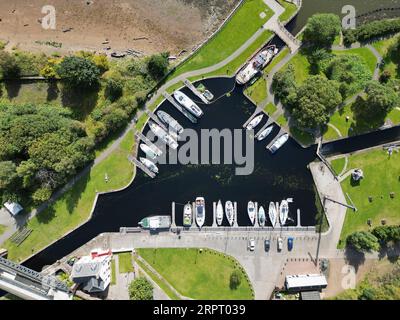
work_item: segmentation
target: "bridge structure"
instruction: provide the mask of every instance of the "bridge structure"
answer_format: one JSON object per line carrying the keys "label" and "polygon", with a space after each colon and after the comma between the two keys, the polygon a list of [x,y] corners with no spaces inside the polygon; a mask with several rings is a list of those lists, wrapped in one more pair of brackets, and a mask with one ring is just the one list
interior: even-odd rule
{"label": "bridge structure", "polygon": [[0,256],[0,289],[8,292],[24,300],[72,300],[72,293],[66,284],[58,279],[54,276],[48,276],[11,261]]}

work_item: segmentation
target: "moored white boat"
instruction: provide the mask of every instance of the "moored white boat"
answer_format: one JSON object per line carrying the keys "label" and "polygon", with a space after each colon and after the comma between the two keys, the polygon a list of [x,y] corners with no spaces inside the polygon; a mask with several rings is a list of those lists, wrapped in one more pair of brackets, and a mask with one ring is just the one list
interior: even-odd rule
{"label": "moored white boat", "polygon": [[176,140],[170,135],[167,133],[159,126],[155,123],[151,121],[149,121],[149,125],[151,130],[154,134],[165,142],[169,147],[173,149],[177,149],[179,145],[178,144]]}
{"label": "moored white boat", "polygon": [[222,226],[221,225],[223,221],[223,214],[224,216],[223,207],[221,201],[222,200],[219,200],[216,207],[216,221],[218,226]]}
{"label": "moored white boat", "polygon": [[261,121],[263,118],[263,114],[261,114],[257,116],[252,119],[246,127],[247,130],[251,130],[255,128]]}
{"label": "moored white boat", "polygon": [[195,203],[195,215],[196,223],[200,229],[201,228],[202,228],[204,224],[205,220],[205,201],[203,197],[197,197]]}
{"label": "moored white boat", "polygon": [[255,223],[255,219],[257,214],[254,202],[250,201],[248,203],[247,209],[248,215],[252,225],[256,224]]}
{"label": "moored white boat", "polygon": [[169,216],[152,216],[144,218],[137,224],[144,229],[156,230],[163,229],[169,229],[171,225],[171,217]]}
{"label": "moored white boat", "polygon": [[267,137],[272,131],[273,129],[273,125],[272,125],[270,126],[269,126],[265,129],[257,136],[257,140],[260,141],[261,141]]}
{"label": "moored white boat", "polygon": [[269,149],[272,153],[275,153],[279,149],[287,142],[289,138],[289,134],[288,133],[284,133],[286,134],[281,135],[272,145]]}
{"label": "moored white boat", "polygon": [[178,121],[176,120],[166,112],[159,110],[157,113],[158,118],[166,125],[168,130],[171,130],[178,134],[180,134],[183,132],[184,128],[180,125]]}
{"label": "moored white boat", "polygon": [[188,204],[185,204],[183,214],[183,226],[186,227],[190,227],[192,224],[193,216],[192,211],[192,207],[190,203],[186,203]]}
{"label": "moored white boat", "polygon": [[182,92],[178,90],[176,91],[175,91],[173,95],[175,99],[179,102],[179,104],[185,108],[195,116],[197,117],[201,117],[203,115],[203,111],[199,108],[197,104],[192,101],[189,97]]}
{"label": "moored white boat", "polygon": [[259,226],[263,227],[265,226],[266,218],[265,211],[263,207],[264,206],[260,206],[259,210],[258,211],[258,218]]}
{"label": "moored white boat", "polygon": [[274,57],[279,51],[275,45],[270,45],[260,50],[244,67],[240,70],[236,76],[236,82],[239,84],[244,84],[250,81],[253,77],[270,63]]}
{"label": "moored white boat", "polygon": [[139,159],[151,172],[152,170],[152,172],[157,174],[159,171],[158,167],[150,160],[146,158],[140,157]]}
{"label": "moored white boat", "polygon": [[227,201],[225,204],[225,213],[228,221],[231,227],[232,225],[233,227],[234,219],[234,207],[232,202],[231,201]]}
{"label": "moored white boat", "polygon": [[279,214],[280,222],[282,226],[285,225],[286,222],[288,217],[289,209],[288,201],[284,200],[282,200],[282,201],[279,208]]}
{"label": "moored white boat", "polygon": [[268,213],[271,223],[272,227],[275,227],[277,220],[277,210],[274,202],[270,202],[269,207]]}
{"label": "moored white boat", "polygon": [[140,148],[149,158],[154,159],[157,157],[157,154],[147,145],[143,143],[141,143],[140,146]]}

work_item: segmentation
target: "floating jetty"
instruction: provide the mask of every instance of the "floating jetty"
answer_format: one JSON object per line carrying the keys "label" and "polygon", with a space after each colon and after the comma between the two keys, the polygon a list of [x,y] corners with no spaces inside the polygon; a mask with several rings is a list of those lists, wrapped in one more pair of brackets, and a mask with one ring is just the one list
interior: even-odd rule
{"label": "floating jetty", "polygon": [[139,168],[143,171],[149,176],[152,178],[154,178],[156,176],[154,172],[150,171],[145,165],[134,157],[133,156],[129,156],[128,159],[132,162]]}
{"label": "floating jetty", "polygon": [[193,93],[194,94],[201,99],[203,103],[208,104],[210,103],[198,89],[187,79],[186,78],[183,82]]}
{"label": "floating jetty", "polygon": [[150,111],[146,110],[147,115],[159,126],[166,132],[169,133],[168,129],[166,127],[154,113]]}
{"label": "floating jetty", "polygon": [[139,131],[138,130],[135,135],[137,139],[142,141],[151,148],[154,152],[154,153],[162,155],[160,154],[162,154],[162,150],[161,150],[154,144],[145,136]]}
{"label": "floating jetty", "polygon": [[178,110],[188,119],[193,123],[197,123],[197,118],[191,114],[191,113],[176,102],[174,98],[170,95],[168,93],[164,92],[163,95],[174,107]]}

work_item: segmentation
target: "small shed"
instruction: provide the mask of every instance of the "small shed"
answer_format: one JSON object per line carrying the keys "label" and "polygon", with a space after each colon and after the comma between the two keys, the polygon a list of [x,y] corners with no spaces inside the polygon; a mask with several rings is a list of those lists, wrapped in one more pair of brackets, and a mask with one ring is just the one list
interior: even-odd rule
{"label": "small shed", "polygon": [[4,207],[14,216],[18,215],[23,209],[23,207],[19,204],[15,202],[13,202],[7,201],[9,202],[4,203]]}
{"label": "small shed", "polygon": [[354,181],[359,181],[364,178],[364,174],[362,170],[360,169],[355,169],[352,173],[352,177]]}

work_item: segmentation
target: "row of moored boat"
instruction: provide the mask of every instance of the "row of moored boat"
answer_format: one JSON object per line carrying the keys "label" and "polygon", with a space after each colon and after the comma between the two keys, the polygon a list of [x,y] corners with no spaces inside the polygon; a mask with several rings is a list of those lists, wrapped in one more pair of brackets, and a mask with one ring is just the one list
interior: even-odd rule
{"label": "row of moored boat", "polygon": [[[165,142],[167,146],[174,150],[178,148],[178,142],[179,136],[183,131],[184,129],[182,125],[170,115],[166,112],[160,110],[156,112],[157,116],[161,122],[169,130],[167,132],[155,122],[150,120],[149,123],[150,130],[160,139]],[[158,168],[153,161],[163,153],[160,150],[141,142],[140,149],[146,154],[147,158],[141,157],[139,159],[150,171],[156,174],[159,172]],[[183,107],[196,117],[202,117],[203,112],[197,104],[181,91],[177,90],[173,95],[176,101]]]}

